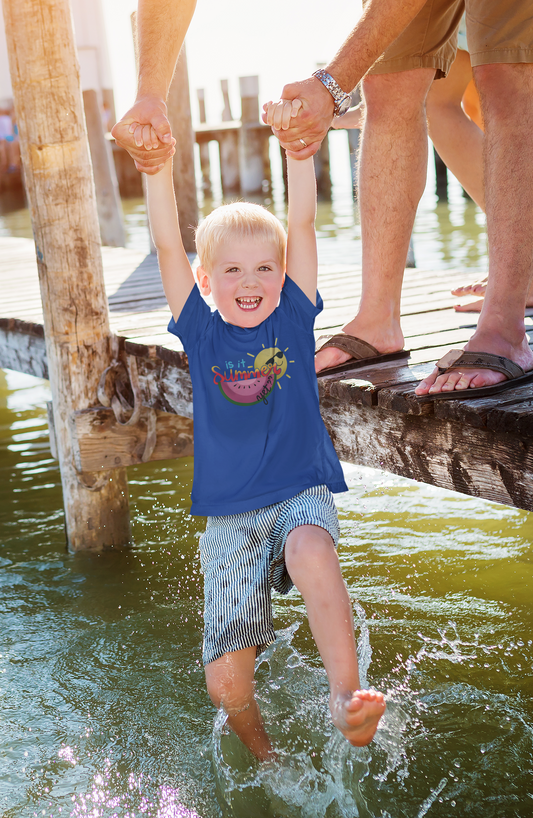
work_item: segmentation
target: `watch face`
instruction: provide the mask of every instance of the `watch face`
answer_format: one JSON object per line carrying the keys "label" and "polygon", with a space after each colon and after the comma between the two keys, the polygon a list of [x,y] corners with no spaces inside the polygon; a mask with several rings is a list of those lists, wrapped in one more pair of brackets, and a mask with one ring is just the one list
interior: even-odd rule
{"label": "watch face", "polygon": [[351,96],[346,96],[342,101],[338,107],[338,116],[341,116],[347,112],[351,106]]}

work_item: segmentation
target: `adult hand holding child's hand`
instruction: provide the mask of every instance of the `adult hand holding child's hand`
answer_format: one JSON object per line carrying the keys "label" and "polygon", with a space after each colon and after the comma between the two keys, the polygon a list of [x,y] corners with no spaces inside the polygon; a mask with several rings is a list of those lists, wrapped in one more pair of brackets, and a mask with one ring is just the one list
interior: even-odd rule
{"label": "adult hand holding child's hand", "polygon": [[165,103],[160,99],[150,96],[138,100],[134,105],[113,128],[111,132],[117,144],[127,150],[134,160],[136,168],[140,171],[149,174],[157,173],[174,153],[175,140],[172,136]]}
{"label": "adult hand holding child's hand", "polygon": [[[312,77],[306,80],[288,85],[283,88],[282,97],[279,103],[268,103],[264,106],[263,121],[271,125],[274,133],[290,157],[297,159],[305,159],[315,154],[319,148],[332,123],[334,105],[332,96],[319,80]],[[267,110],[272,105],[278,106],[282,103],[291,104],[289,121],[286,119],[287,111],[282,112],[286,120],[274,117],[273,110],[279,113],[278,108]],[[292,103],[301,103],[295,112]],[[269,121],[269,113],[272,121]]]}

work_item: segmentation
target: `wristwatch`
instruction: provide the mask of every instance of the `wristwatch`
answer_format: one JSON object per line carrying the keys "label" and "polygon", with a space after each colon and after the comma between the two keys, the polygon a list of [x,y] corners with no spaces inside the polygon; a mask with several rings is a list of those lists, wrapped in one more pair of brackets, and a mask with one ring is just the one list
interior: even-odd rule
{"label": "wristwatch", "polygon": [[341,116],[346,113],[351,106],[351,94],[345,93],[331,75],[323,69],[317,69],[312,75],[322,83],[332,96],[334,101],[334,116]]}

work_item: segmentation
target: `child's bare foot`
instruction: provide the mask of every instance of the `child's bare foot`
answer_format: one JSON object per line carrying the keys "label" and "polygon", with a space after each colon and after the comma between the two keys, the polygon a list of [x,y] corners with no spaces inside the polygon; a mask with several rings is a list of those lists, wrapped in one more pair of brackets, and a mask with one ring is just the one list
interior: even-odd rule
{"label": "child's bare foot", "polygon": [[330,708],[333,722],[351,744],[355,746],[364,746],[370,743],[376,731],[379,721],[385,710],[386,704],[382,693],[371,690],[358,690],[343,696],[339,696],[334,700],[330,701]]}

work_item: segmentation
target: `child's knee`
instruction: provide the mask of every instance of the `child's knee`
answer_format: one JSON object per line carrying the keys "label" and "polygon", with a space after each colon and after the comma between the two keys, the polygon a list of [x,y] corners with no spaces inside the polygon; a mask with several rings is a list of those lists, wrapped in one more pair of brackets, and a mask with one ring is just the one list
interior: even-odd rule
{"label": "child's knee", "polygon": [[287,539],[285,547],[285,561],[289,574],[291,574],[291,566],[298,562],[319,567],[324,564],[337,559],[334,543],[330,534],[324,529],[314,526],[301,526],[291,531]]}
{"label": "child's knee", "polygon": [[213,703],[217,709],[223,706],[228,715],[235,715],[248,707],[254,697],[254,679],[247,671],[243,673],[239,665],[235,662],[233,654],[226,654],[219,659],[206,665],[205,669],[207,689]]}

